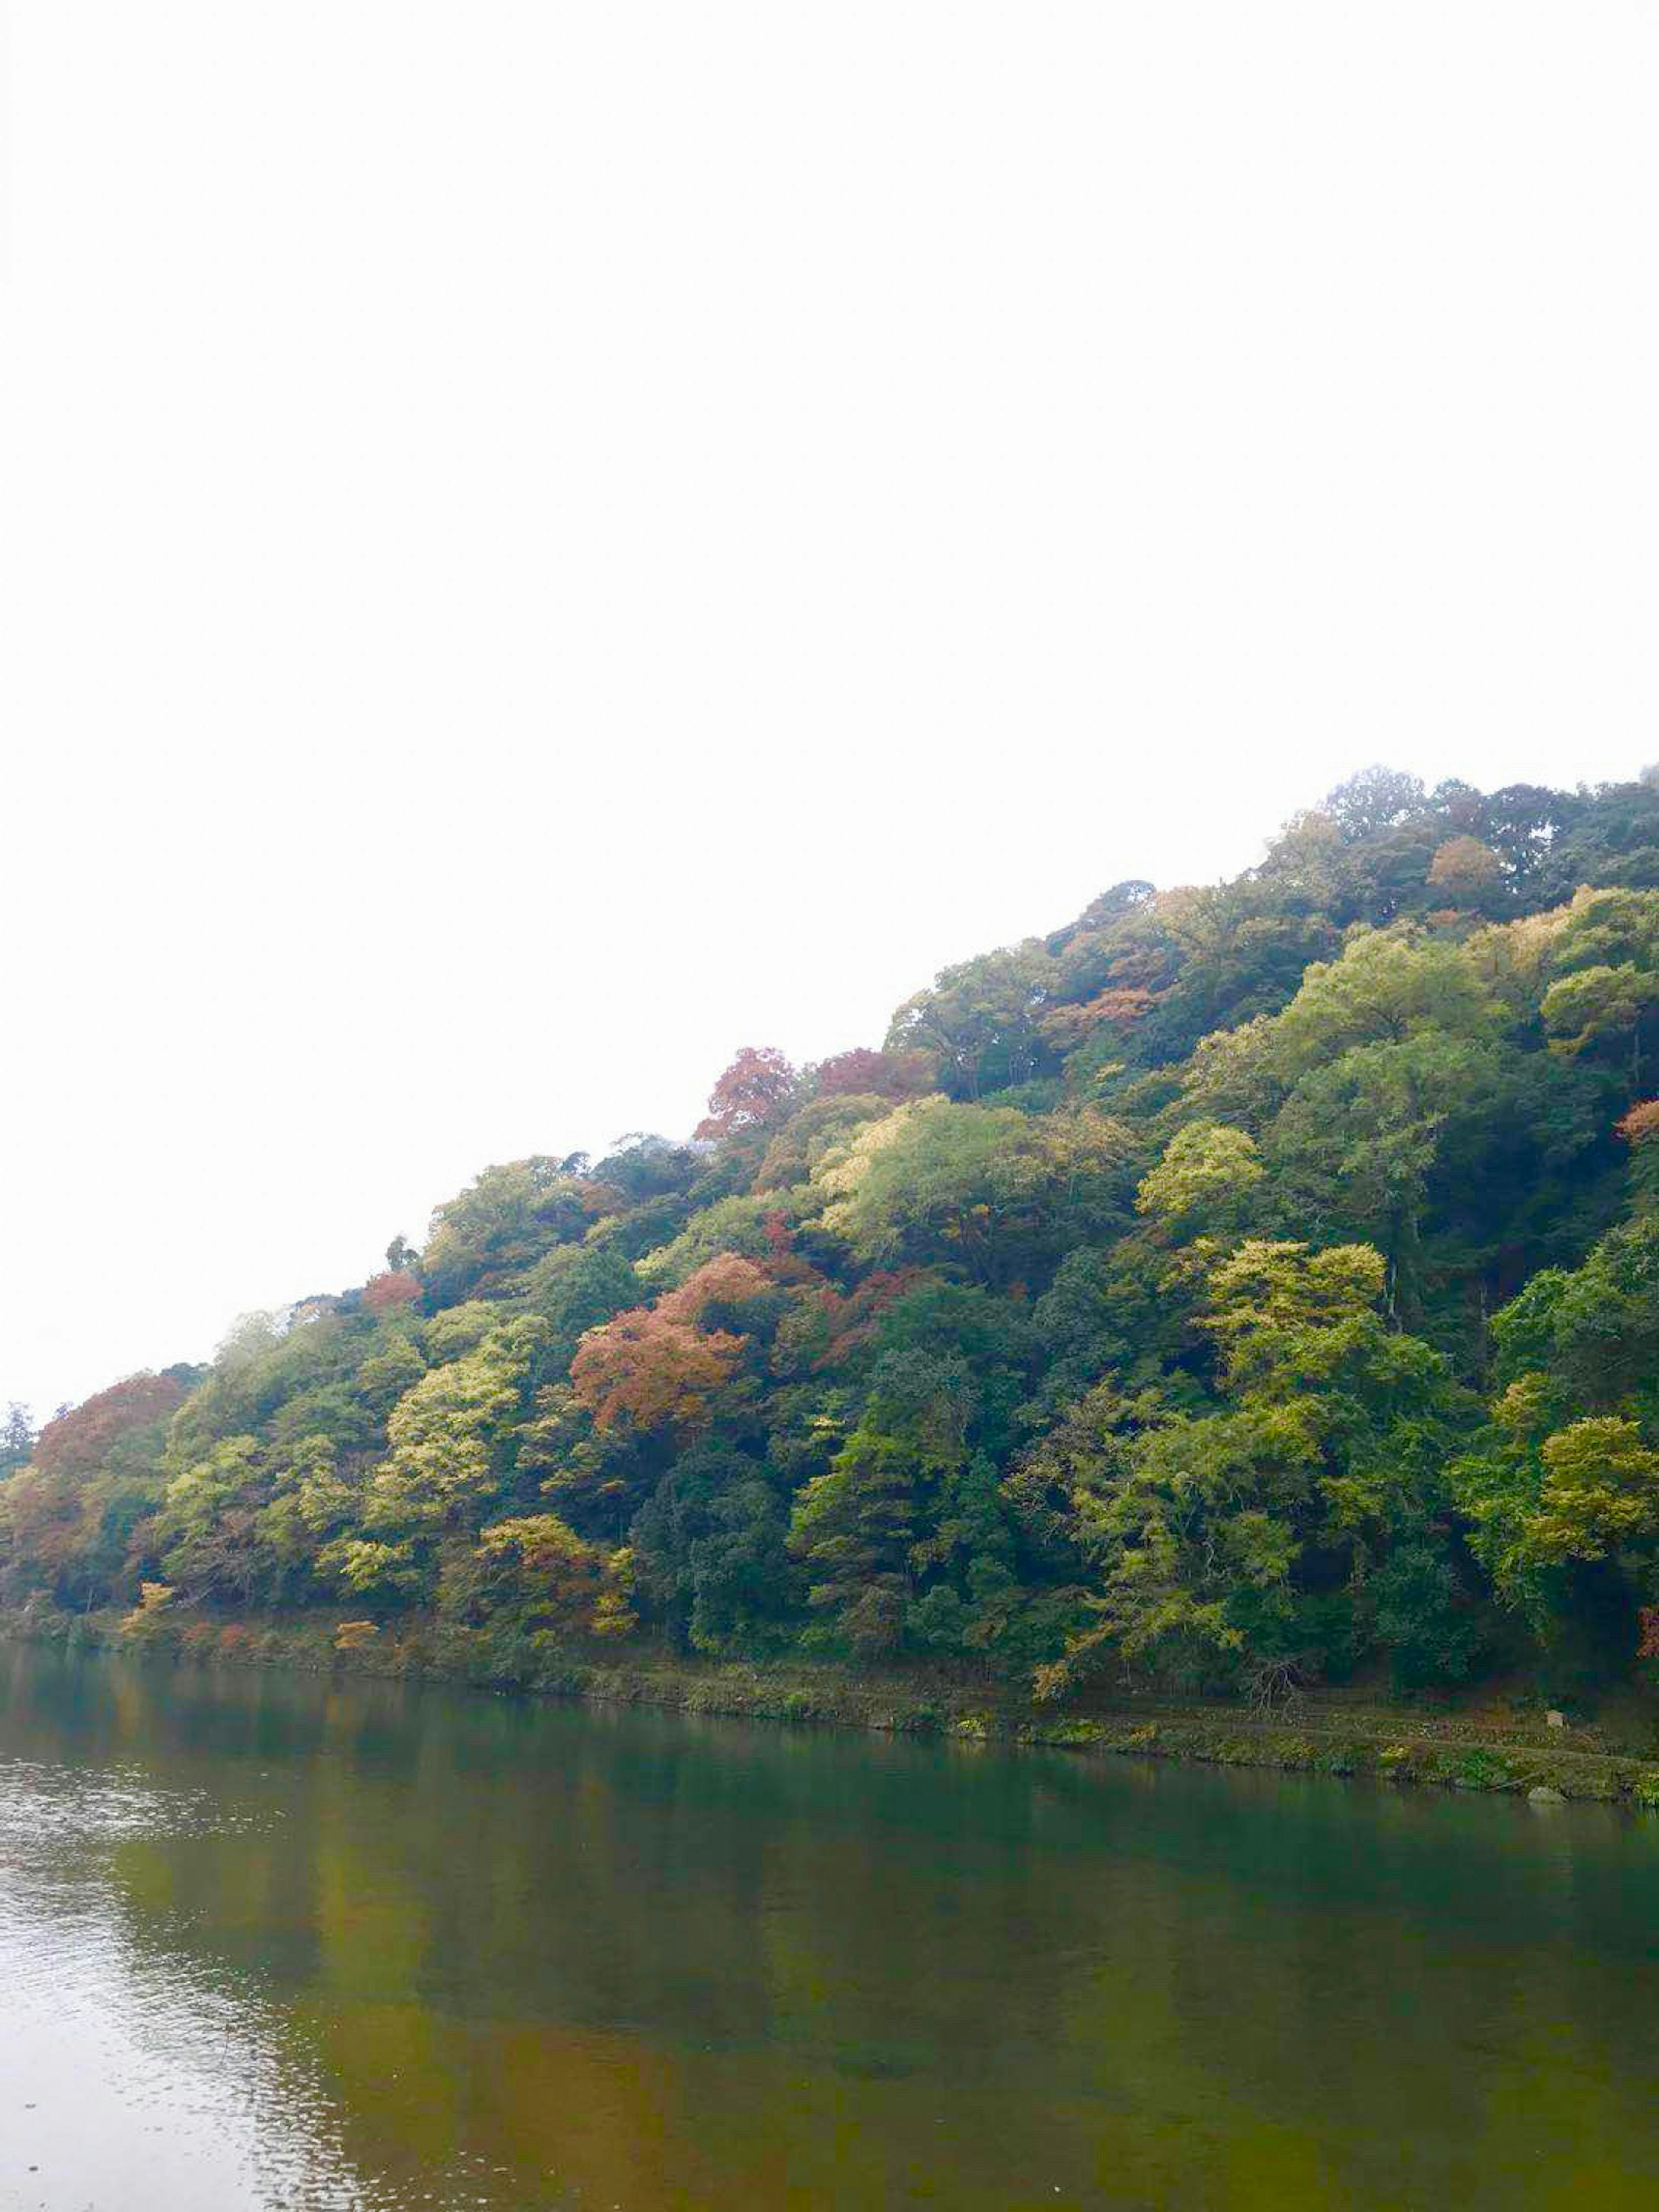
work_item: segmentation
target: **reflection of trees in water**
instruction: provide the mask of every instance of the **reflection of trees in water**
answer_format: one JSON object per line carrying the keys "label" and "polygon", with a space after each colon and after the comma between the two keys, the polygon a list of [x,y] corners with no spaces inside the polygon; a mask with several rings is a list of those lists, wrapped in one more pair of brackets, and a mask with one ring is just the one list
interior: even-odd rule
{"label": "reflection of trees in water", "polygon": [[1609,2207],[1655,2141],[1642,2053],[1654,1994],[1630,1959],[1632,1854],[1651,1877],[1659,1849],[1590,1813],[1546,1827],[1521,1808],[1255,1777],[1000,1753],[254,1674],[200,1675],[99,1667],[110,1688],[63,1729],[64,1755],[137,1758],[166,1788],[210,1796],[215,1820],[118,1841],[109,1862],[129,1957],[202,2019],[228,2007],[227,2097],[309,2129],[319,2178],[349,2176],[362,2204],[418,2204],[425,2190],[514,2209],[578,2202],[659,2208],[885,2203],[924,2187],[963,2207],[1009,2203],[1037,2176],[1073,2200],[1237,2206],[1420,2201],[1542,2203],[1545,2177],[1581,2157]]}
{"label": "reflection of trees in water", "polygon": [[0,1763],[0,1983],[6,1996],[7,2185],[42,2189],[42,2203],[120,2205],[123,2212],[191,2212],[246,2204],[367,2207],[335,2141],[334,2109],[310,2052],[292,2048],[278,2010],[190,1949],[168,1869],[176,1853],[210,1830],[213,1811],[198,1793],[156,1789],[135,1772],[80,1769],[44,1761]]}

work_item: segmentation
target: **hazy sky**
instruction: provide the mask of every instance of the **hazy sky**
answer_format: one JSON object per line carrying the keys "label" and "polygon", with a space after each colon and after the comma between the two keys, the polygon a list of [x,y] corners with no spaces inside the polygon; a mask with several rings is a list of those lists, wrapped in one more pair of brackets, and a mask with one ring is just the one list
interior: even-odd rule
{"label": "hazy sky", "polygon": [[1126,873],[1187,881],[1236,871],[1287,813],[1372,759],[1486,781],[1627,776],[1659,751],[1659,3],[1134,0],[560,3],[556,0],[11,0],[9,259],[0,415],[4,614],[0,1390],[47,1409],[138,1366],[204,1355],[237,1311],[353,1281],[487,1162],[691,1126],[714,1072],[745,1041],[813,1057],[881,1036],[890,1009],[945,962],[1057,923]]}

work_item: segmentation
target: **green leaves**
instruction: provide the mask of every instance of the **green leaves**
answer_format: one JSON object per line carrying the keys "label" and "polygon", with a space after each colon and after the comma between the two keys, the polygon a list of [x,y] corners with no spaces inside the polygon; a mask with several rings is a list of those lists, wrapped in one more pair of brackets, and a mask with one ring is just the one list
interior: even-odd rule
{"label": "green leaves", "polygon": [[1010,1108],[975,1107],[935,1097],[900,1107],[882,1120],[866,1125],[817,1170],[814,1182],[827,1200],[820,1218],[865,1263],[888,1264],[901,1259],[955,1262],[982,1281],[1008,1281],[1042,1264],[1066,1243],[1087,1240],[1123,1217],[1136,1160],[1134,1139],[1126,1127],[1093,1110],[1035,1117]]}
{"label": "green leaves", "polygon": [[1537,1557],[1547,1562],[1571,1558],[1594,1561],[1638,1540],[1659,1535],[1659,1453],[1644,1443],[1635,1422],[1625,1417],[1605,1416],[1581,1419],[1553,1434],[1540,1447],[1545,1474],[1538,1510],[1530,1520],[1527,1540]]}
{"label": "green leaves", "polygon": [[1402,1682],[1453,1680],[1472,1660],[1489,1590],[1516,1604],[1540,1638],[1595,1626],[1610,1650],[1659,1595],[1659,1110],[1647,1098],[1659,1018],[1659,785],[1481,793],[1376,769],[1289,824],[1258,868],[1224,885],[1116,884],[1061,929],[948,968],[896,1014],[884,1054],[857,1048],[796,1073],[776,1050],[744,1049],[720,1079],[697,1139],[624,1137],[604,1160],[535,1155],[489,1169],[436,1211],[423,1254],[397,1242],[364,1285],[236,1323],[209,1369],[134,1378],[0,1449],[0,1583],[70,1607],[130,1602],[145,1579],[195,1607],[307,1606],[343,1590],[514,1640],[655,1632],[723,1654],[811,1644],[860,1656],[927,1652],[963,1665],[1043,1666],[1051,1689],[1125,1663],[1206,1687],[1334,1674],[1385,1650]]}

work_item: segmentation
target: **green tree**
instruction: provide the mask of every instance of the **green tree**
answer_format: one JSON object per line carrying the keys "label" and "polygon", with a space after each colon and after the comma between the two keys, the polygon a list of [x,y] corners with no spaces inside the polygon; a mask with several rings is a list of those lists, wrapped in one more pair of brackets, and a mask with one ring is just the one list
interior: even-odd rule
{"label": "green tree", "polygon": [[1173,1237],[1183,1239],[1198,1235],[1224,1237],[1242,1232],[1258,1205],[1264,1171],[1255,1142],[1247,1131],[1206,1121],[1189,1124],[1176,1133],[1157,1164],[1142,1180],[1136,1195],[1136,1211],[1162,1225]]}
{"label": "green tree", "polygon": [[864,1414],[825,1472],[810,1480],[796,1502],[789,1532],[789,1549],[806,1571],[807,1601],[820,1623],[808,1640],[869,1659],[896,1651],[902,1642],[908,1608],[918,1593],[916,1551],[932,1491],[963,1465],[973,1408],[971,1381],[962,1364],[919,1352],[893,1352],[880,1361]]}
{"label": "green tree", "polygon": [[1047,1117],[1028,1116],[1013,1109],[964,1105],[934,1097],[907,1105],[859,1131],[848,1149],[820,1169],[816,1182],[827,1200],[821,1218],[865,1264],[909,1260],[955,1261],[983,1282],[1006,1282],[1046,1266],[1067,1243],[1083,1240],[1124,1218],[1135,1164],[1134,1139],[1123,1126],[1094,1111]]}
{"label": "green tree", "polygon": [[398,1403],[386,1423],[391,1449],[368,1486],[364,1499],[364,1533],[396,1547],[456,1529],[475,1529],[503,1495],[512,1471],[514,1433],[528,1408],[547,1332],[539,1316],[525,1316],[495,1328],[474,1349],[427,1372]]}
{"label": "green tree", "polygon": [[1043,1073],[1052,1059],[1040,1019],[1053,991],[1056,970],[1053,957],[1036,939],[942,970],[932,988],[917,994],[895,1012],[885,1041],[885,1051],[898,1055],[920,1050],[930,1055],[938,1067],[939,1085],[952,1097],[976,1100],[988,1091],[1024,1083]]}
{"label": "green tree", "polygon": [[1114,1659],[1170,1672],[1188,1682],[1316,1674],[1353,1663],[1368,1637],[1364,1582],[1398,1535],[1420,1539],[1443,1509],[1437,1468],[1466,1414],[1442,1363],[1427,1345],[1389,1331],[1376,1310],[1386,1272],[1380,1254],[1358,1245],[1313,1253],[1304,1243],[1250,1242],[1216,1266],[1208,1284],[1207,1326],[1218,1342],[1228,1404],[1213,1414],[1157,1416],[1109,1439],[1105,1466],[1073,1496],[1080,1547],[1097,1563],[1091,1623],[1038,1680],[1051,1695]]}
{"label": "green tree", "polygon": [[782,1641],[792,1606],[793,1575],[786,1545],[787,1520],[781,1501],[762,1468],[750,1456],[726,1448],[704,1446],[678,1457],[636,1516],[629,1534],[641,1589],[680,1642],[696,1650],[725,1656],[775,1648]]}

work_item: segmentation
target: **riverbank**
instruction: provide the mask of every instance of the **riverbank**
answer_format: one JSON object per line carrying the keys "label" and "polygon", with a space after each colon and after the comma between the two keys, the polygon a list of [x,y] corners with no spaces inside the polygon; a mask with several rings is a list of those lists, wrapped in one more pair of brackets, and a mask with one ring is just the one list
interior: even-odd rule
{"label": "riverbank", "polygon": [[135,1637],[117,1613],[70,1614],[36,1607],[0,1615],[0,1638],[111,1650],[181,1663],[279,1668],[449,1683],[501,1694],[569,1698],[791,1725],[814,1725],[948,1737],[959,1741],[1273,1769],[1534,1798],[1619,1802],[1659,1813],[1659,1753],[1611,1746],[1595,1727],[1553,1728],[1543,1712],[1467,1711],[1358,1702],[1342,1692],[1310,1693],[1267,1713],[1229,1705],[1130,1693],[1042,1706],[1006,1686],[913,1669],[855,1675],[832,1665],[697,1662],[658,1652],[619,1656],[546,1650],[477,1632],[417,1623],[352,1634],[331,1618],[158,1619]]}

